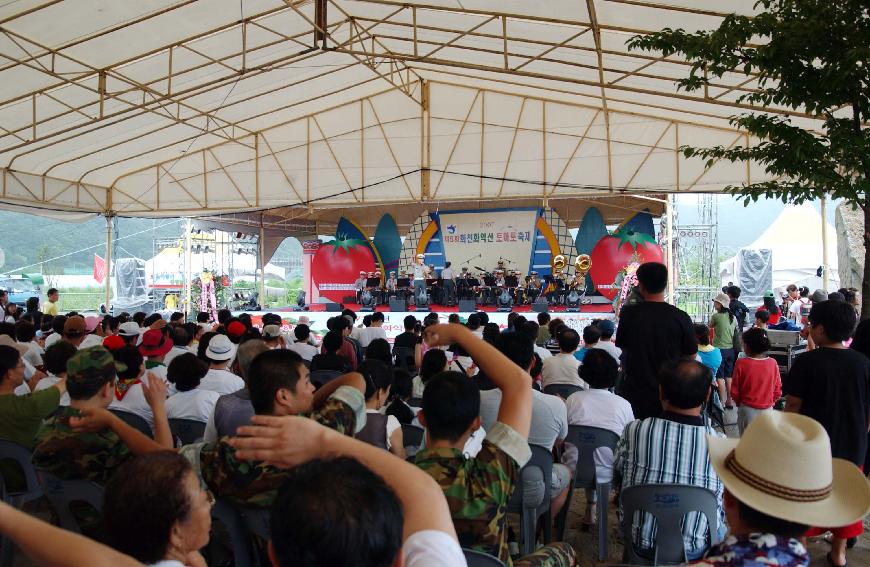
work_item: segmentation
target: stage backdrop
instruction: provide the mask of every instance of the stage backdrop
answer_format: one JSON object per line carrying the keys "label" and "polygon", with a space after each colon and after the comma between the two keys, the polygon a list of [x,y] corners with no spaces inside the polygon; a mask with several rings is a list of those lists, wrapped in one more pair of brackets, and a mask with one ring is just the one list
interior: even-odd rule
{"label": "stage backdrop", "polygon": [[466,266],[475,271],[475,265],[487,271],[494,270],[499,259],[504,259],[506,268],[521,270],[525,275],[529,271],[536,220],[540,209],[512,209],[465,212],[444,212],[433,215],[439,225],[446,259],[452,262],[454,269],[458,270]]}

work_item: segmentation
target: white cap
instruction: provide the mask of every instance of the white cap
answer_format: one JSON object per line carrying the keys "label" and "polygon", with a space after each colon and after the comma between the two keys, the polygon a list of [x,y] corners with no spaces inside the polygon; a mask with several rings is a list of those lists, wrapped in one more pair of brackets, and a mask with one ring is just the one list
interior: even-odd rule
{"label": "white cap", "polygon": [[123,337],[138,337],[140,334],[140,329],[139,325],[135,322],[124,322],[119,326],[119,330],[118,334]]}
{"label": "white cap", "polygon": [[422,254],[417,254],[416,258],[421,259],[425,258],[424,254],[420,253]]}
{"label": "white cap", "polygon": [[225,361],[232,360],[235,355],[236,347],[227,336],[219,334],[213,337],[209,342],[205,354],[207,358],[217,361]]}

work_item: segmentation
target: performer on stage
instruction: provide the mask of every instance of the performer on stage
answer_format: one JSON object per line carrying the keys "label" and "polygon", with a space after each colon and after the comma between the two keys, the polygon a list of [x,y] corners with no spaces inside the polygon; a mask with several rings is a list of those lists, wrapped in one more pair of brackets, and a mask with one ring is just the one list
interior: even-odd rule
{"label": "performer on stage", "polygon": [[385,299],[386,295],[381,272],[379,269],[374,272],[374,276],[378,281],[377,285],[372,288],[372,293],[375,299],[377,305],[386,303]]}
{"label": "performer on stage", "polygon": [[447,261],[441,272],[442,283],[444,292],[444,296],[445,305],[452,305],[456,303],[456,287],[455,276],[451,266],[451,262]]}
{"label": "performer on stage", "polygon": [[413,287],[414,303],[416,307],[421,295],[425,295],[426,289],[426,281],[429,277],[429,268],[424,263],[425,257],[423,253],[416,255],[416,261],[413,267]]}
{"label": "performer on stage", "polygon": [[492,272],[494,274],[499,271],[500,271],[504,272],[505,268],[505,262],[503,259],[499,259],[501,260],[498,260],[496,268],[493,269]]}
{"label": "performer on stage", "polygon": [[474,291],[469,283],[469,279],[473,279],[473,275],[469,271],[467,267],[463,267],[456,281],[457,287],[457,294],[459,299],[472,299],[474,296]]}
{"label": "performer on stage", "polygon": [[565,286],[565,281],[564,276],[560,270],[557,270],[552,277],[552,281],[553,289],[547,293],[547,298],[549,303],[558,304],[556,305],[563,303],[564,290]]}
{"label": "performer on stage", "polygon": [[385,283],[385,303],[388,302],[391,297],[397,297],[397,280],[395,271],[390,271],[389,276]]}
{"label": "performer on stage", "polygon": [[526,295],[526,290],[525,281],[522,276],[519,270],[515,270],[512,275],[516,278],[517,286],[513,290],[513,294],[515,304],[520,305],[525,303]]}
{"label": "performer on stage", "polygon": [[541,293],[542,281],[538,277],[538,272],[533,270],[527,279],[526,293],[530,302],[534,302]]}
{"label": "performer on stage", "polygon": [[360,271],[358,279],[355,281],[356,297],[357,303],[360,303],[362,291],[365,289],[367,281],[367,275],[365,271]]}

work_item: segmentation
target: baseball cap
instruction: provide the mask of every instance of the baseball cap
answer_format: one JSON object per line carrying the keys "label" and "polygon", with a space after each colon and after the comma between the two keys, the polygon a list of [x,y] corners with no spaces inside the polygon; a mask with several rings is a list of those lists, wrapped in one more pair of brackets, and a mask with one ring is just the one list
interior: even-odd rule
{"label": "baseball cap", "polygon": [[92,316],[86,316],[85,321],[86,333],[91,333],[98,327],[102,320],[102,317]]}
{"label": "baseball cap", "polygon": [[137,323],[131,321],[123,323],[119,326],[119,335],[123,337],[138,337],[140,334],[140,328]]}
{"label": "baseball cap", "polygon": [[67,379],[72,382],[81,383],[100,380],[107,381],[114,379],[118,371],[123,371],[127,369],[126,365],[116,361],[111,353],[104,346],[96,346],[88,348],[81,349],[68,360],[66,365],[67,371]]}
{"label": "baseball cap", "polygon": [[274,339],[280,337],[281,333],[281,328],[277,325],[268,325],[264,327],[262,335],[264,339]]}
{"label": "baseball cap", "polygon": [[145,357],[158,356],[164,356],[173,346],[173,341],[164,335],[163,331],[158,329],[150,329],[143,334],[141,343],[139,347],[140,354]]}
{"label": "baseball cap", "polygon": [[219,361],[226,361],[234,359],[236,347],[227,336],[219,334],[210,339],[206,352],[206,357],[212,360]]}
{"label": "baseball cap", "polygon": [[236,337],[240,337],[247,331],[247,327],[242,323],[238,321],[232,321],[227,327],[227,333],[232,336]]}
{"label": "baseball cap", "polygon": [[126,344],[122,338],[118,336],[113,335],[106,337],[103,341],[103,346],[110,351],[119,350],[117,349],[123,348]]}
{"label": "baseball cap", "polygon": [[78,316],[74,316],[68,318],[64,324],[63,333],[64,336],[77,337],[85,334],[86,330],[86,323],[84,318]]}

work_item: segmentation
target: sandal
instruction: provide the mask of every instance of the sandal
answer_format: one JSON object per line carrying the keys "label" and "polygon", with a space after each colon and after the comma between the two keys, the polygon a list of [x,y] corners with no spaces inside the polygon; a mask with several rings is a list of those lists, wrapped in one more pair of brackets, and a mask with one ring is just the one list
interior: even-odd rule
{"label": "sandal", "polygon": [[832,559],[831,552],[826,553],[826,559],[828,564],[832,567],[848,567],[848,563],[843,563],[845,564],[839,565],[835,564]]}

